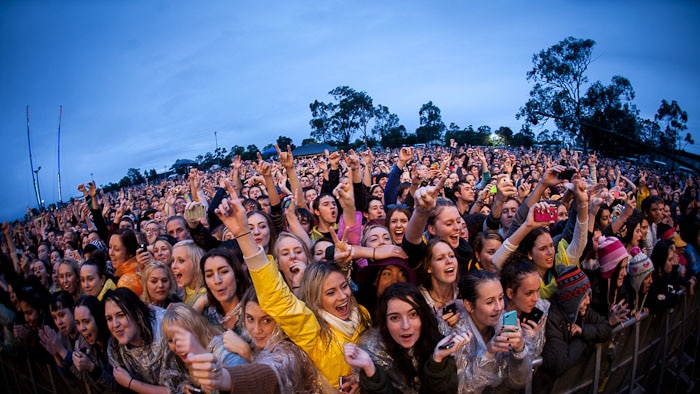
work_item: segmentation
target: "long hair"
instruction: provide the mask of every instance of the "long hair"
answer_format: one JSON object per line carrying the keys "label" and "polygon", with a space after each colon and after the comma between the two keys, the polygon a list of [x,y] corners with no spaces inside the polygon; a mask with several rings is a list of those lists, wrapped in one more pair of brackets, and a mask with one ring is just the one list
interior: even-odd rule
{"label": "long hair", "polygon": [[248,220],[252,215],[257,214],[261,215],[265,220],[267,224],[269,233],[270,234],[269,238],[269,243],[266,249],[268,252],[272,250],[273,245],[276,243],[278,235],[278,231],[271,216],[265,212],[258,210],[247,211],[246,214]]}
{"label": "long hair", "polygon": [[[432,290],[432,283],[431,279],[432,275],[428,273],[428,269],[430,269],[433,257],[434,257],[434,250],[437,245],[443,243],[447,245],[451,250],[453,250],[451,246],[448,241],[438,238],[432,238],[428,243],[425,256],[422,260],[418,269],[419,279],[419,283],[428,290]],[[459,277],[459,264],[455,264],[455,269],[457,272],[457,277]]]}
{"label": "long hair", "polygon": [[83,306],[89,310],[95,322],[98,329],[98,336],[97,340],[104,346],[108,343],[110,332],[106,322],[103,304],[94,296],[84,295],[77,300],[75,304],[75,308]]}
{"label": "long hair", "polygon": [[163,338],[167,341],[171,339],[173,335],[173,326],[179,326],[193,334],[203,348],[207,348],[212,338],[222,333],[221,329],[209,323],[204,316],[196,311],[191,306],[180,302],[171,304],[166,310],[162,320],[161,327]]}
{"label": "long hair", "polygon": [[[378,302],[377,326],[388,353],[394,360],[396,369],[404,374],[410,381],[413,376],[419,376],[424,363],[432,354],[436,345],[442,337],[439,331],[435,315],[418,288],[413,284],[406,282],[398,282],[389,286],[382,294]],[[400,300],[411,305],[418,314],[421,322],[420,336],[412,349],[405,349],[395,342],[388,330],[387,319],[388,302],[394,299]],[[418,360],[417,365],[413,364],[411,354]]]}
{"label": "long hair", "polygon": [[[134,292],[127,288],[121,287],[113,290],[107,290],[102,301],[104,307],[108,301],[116,304],[128,318],[130,321],[134,322],[139,329],[144,345],[149,345],[153,342],[154,336],[151,321],[155,319],[155,314]],[[115,348],[119,347],[118,341],[112,341],[112,347]]]}
{"label": "long hair", "polygon": [[150,295],[147,287],[150,274],[157,269],[161,269],[165,271],[170,286],[167,297],[169,297],[176,294],[177,286],[174,276],[170,268],[165,263],[155,260],[147,264],[146,264],[141,272],[141,282],[144,290],[141,296],[142,301],[147,304],[153,304],[153,300]]}
{"label": "long hair", "polygon": [[[241,304],[241,314],[245,320],[245,309],[249,303],[256,303],[259,307],[259,303],[256,291],[254,286],[250,286],[245,292],[242,297],[240,302]],[[265,347],[270,349],[271,342],[275,341],[276,344],[279,339],[285,339],[286,335],[275,321],[275,326],[271,335]],[[249,337],[250,333],[247,331],[247,327],[243,323],[243,330],[241,334],[245,337]],[[275,320],[271,317],[270,317],[273,321]]]}
{"label": "long hair", "polygon": [[653,264],[656,271],[660,276],[664,276],[664,266],[668,257],[668,253],[671,248],[674,244],[674,241],[670,239],[668,240],[660,239],[656,244],[652,250],[650,258]]}
{"label": "long hair", "polygon": [[298,235],[288,232],[284,231],[279,233],[279,234],[273,248],[270,249],[271,253],[275,260],[279,261],[279,249],[280,241],[285,238],[291,238],[297,241],[301,244],[303,250],[307,258],[307,264],[313,263],[313,257],[310,250],[305,242]]}
{"label": "long hair", "polygon": [[[332,335],[329,323],[323,318],[320,312],[322,311],[323,284],[330,274],[334,272],[338,273],[346,279],[346,273],[341,270],[334,262],[324,261],[309,265],[306,269],[303,276],[300,288],[301,298],[314,313],[317,319],[321,329],[321,337],[324,342],[329,343],[332,338]],[[370,322],[366,316],[358,311],[359,306],[353,295],[349,300],[349,306],[351,311],[357,311],[361,316],[361,324],[369,328]]]}
{"label": "long hair", "polygon": [[173,247],[172,253],[174,254],[176,248],[182,247],[186,249],[186,255],[188,260],[191,264],[192,268],[192,272],[194,277],[194,284],[193,289],[197,290],[204,286],[203,275],[199,265],[197,264],[201,259],[204,254],[204,250],[199,247],[193,240],[189,239],[177,242]]}
{"label": "long hair", "polygon": [[[236,291],[235,293],[239,300],[241,299],[244,293],[251,285],[251,283],[247,271],[244,270],[242,263],[236,254],[235,254],[226,248],[220,247],[211,250],[202,256],[199,261],[199,269],[203,274],[205,264],[208,259],[215,257],[220,257],[224,259],[232,269],[235,277],[236,285]],[[223,308],[219,302],[214,296],[208,286],[206,286],[207,298],[211,306],[212,304],[220,315],[225,315]]]}
{"label": "long hair", "polygon": [[114,231],[113,235],[119,236],[126,250],[126,258],[128,259],[135,256],[138,248],[138,241],[136,236],[133,230],[125,228],[121,228]]}

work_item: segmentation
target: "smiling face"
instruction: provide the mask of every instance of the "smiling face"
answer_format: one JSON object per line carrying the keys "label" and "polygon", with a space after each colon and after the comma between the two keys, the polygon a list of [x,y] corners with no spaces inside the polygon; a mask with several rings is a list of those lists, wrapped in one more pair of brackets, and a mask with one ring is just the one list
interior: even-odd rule
{"label": "smiling face", "polygon": [[510,301],[510,305],[517,311],[519,316],[522,313],[528,313],[535,307],[539,297],[540,278],[538,274],[534,272],[523,275],[520,279],[519,285],[515,291],[512,289],[506,289],[506,292]]}
{"label": "smiling face", "polygon": [[154,245],[154,251],[153,249],[155,259],[164,263],[169,266],[172,262],[172,247],[165,241],[161,240],[157,240]]}
{"label": "smiling face", "polygon": [[194,263],[190,258],[187,248],[183,246],[174,247],[172,254],[173,254],[173,261],[171,266],[177,285],[182,288],[187,287],[192,288],[195,279],[194,270]]}
{"label": "smiling face", "polygon": [[34,330],[39,328],[40,324],[41,316],[38,310],[34,309],[28,302],[24,301],[19,301],[19,308],[24,317],[25,321],[30,328]]}
{"label": "smiling face", "polygon": [[395,245],[401,245],[403,238],[409,219],[407,215],[401,211],[397,210],[392,213],[389,224],[389,232],[393,240]]}
{"label": "smiling face", "polygon": [[500,281],[496,280],[486,280],[477,285],[476,289],[477,297],[473,306],[470,301],[465,301],[465,305],[478,329],[483,332],[486,327],[490,327],[495,328],[499,323],[504,308],[503,291]]}
{"label": "smiling face", "polygon": [[165,267],[159,267],[153,269],[149,274],[146,283],[146,290],[150,298],[155,305],[162,305],[167,298],[171,290],[171,284]]}
{"label": "smiling face", "polygon": [[237,289],[236,278],[233,269],[229,264],[226,259],[220,256],[214,256],[207,258],[204,264],[204,277],[207,288],[209,288],[215,299],[221,303],[228,303],[237,299],[236,293]]}
{"label": "smiling face", "polygon": [[400,346],[405,349],[409,349],[413,347],[420,337],[422,323],[419,315],[414,306],[400,299],[394,298],[388,301],[387,307],[386,322],[388,331],[392,339]]}
{"label": "smiling face", "polygon": [[58,282],[63,290],[71,294],[75,294],[79,289],[78,276],[77,278],[73,269],[70,264],[60,264],[58,268]]}
{"label": "smiling face", "polygon": [[248,218],[249,228],[255,240],[257,245],[262,246],[267,253],[268,251],[270,240],[270,230],[269,225],[266,219],[263,215],[255,213],[257,214],[253,214]]}
{"label": "smiling face", "polygon": [[333,271],[329,274],[324,281],[322,286],[321,305],[322,309],[331,314],[343,320],[349,320],[351,312],[350,306],[351,290],[347,279],[341,273]]}
{"label": "smiling face", "polygon": [[105,301],[105,318],[109,329],[115,340],[117,340],[119,344],[123,346],[127,345],[138,346],[142,345],[142,340],[140,331],[136,324],[129,317],[117,304],[110,300]]}
{"label": "smiling face", "polygon": [[115,234],[110,237],[109,246],[109,256],[112,263],[115,268],[119,267],[120,265],[128,259],[126,249],[120,236]]}
{"label": "smiling face", "polygon": [[50,313],[56,326],[62,334],[68,337],[72,337],[76,332],[76,328],[75,319],[73,313],[70,308],[64,308],[54,311],[53,309]]}
{"label": "smiling face", "polygon": [[390,235],[389,230],[382,226],[375,226],[367,231],[366,235],[365,246],[371,248],[375,248],[386,245],[392,245],[392,240]]}
{"label": "smiling face", "polygon": [[461,233],[461,217],[458,210],[455,206],[445,206],[437,216],[433,225],[428,225],[428,231],[435,236],[448,241],[452,248],[457,248],[459,245],[459,241]]}
{"label": "smiling face", "polygon": [[89,309],[85,306],[76,306],[74,313],[75,323],[79,332],[90,345],[94,345],[97,341],[99,337],[99,332],[97,324]]}
{"label": "smiling face", "polygon": [[430,261],[427,271],[431,276],[431,280],[433,288],[441,284],[445,284],[450,285],[455,284],[458,278],[457,260],[454,252],[450,245],[445,242],[438,242],[433,245],[430,253]]}
{"label": "smiling face", "polygon": [[245,325],[253,340],[256,348],[261,349],[265,347],[273,332],[276,326],[276,322],[266,313],[261,309],[258,303],[250,301],[246,303],[244,314],[244,319]]}

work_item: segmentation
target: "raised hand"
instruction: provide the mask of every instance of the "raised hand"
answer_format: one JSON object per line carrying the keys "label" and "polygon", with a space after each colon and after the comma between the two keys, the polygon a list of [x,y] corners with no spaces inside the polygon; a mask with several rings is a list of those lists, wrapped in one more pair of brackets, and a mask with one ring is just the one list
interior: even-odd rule
{"label": "raised hand", "polygon": [[294,163],[292,151],[290,145],[287,145],[287,152],[282,152],[277,144],[275,144],[275,148],[281,164],[288,171],[293,169]]}
{"label": "raised hand", "polygon": [[440,190],[443,188],[446,177],[441,176],[438,182],[435,186],[430,186],[422,187],[417,190],[414,195],[415,205],[415,209],[420,210],[424,212],[428,212],[433,209],[436,205],[437,199],[439,195]]}

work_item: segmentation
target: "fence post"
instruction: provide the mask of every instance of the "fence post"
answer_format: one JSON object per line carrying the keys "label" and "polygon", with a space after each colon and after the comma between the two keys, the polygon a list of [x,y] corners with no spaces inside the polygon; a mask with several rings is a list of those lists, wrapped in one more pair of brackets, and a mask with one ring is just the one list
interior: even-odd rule
{"label": "fence post", "polygon": [[[603,343],[596,343],[596,354],[594,374],[593,382],[592,387],[593,388],[592,393],[597,394],[600,381],[600,374],[602,354]],[[607,342],[604,343],[607,344]]]}
{"label": "fence post", "polygon": [[639,349],[640,345],[639,343],[640,329],[640,322],[641,321],[637,320],[634,325],[634,346],[632,363],[630,383],[628,393],[632,394],[634,388],[637,384],[636,377],[637,365],[639,353]]}

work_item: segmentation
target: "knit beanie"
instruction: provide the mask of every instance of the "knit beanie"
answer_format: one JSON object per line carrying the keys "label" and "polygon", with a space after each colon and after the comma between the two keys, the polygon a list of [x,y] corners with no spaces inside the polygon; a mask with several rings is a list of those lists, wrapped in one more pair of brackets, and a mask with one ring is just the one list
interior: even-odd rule
{"label": "knit beanie", "polygon": [[643,253],[639,247],[635,247],[630,250],[631,259],[628,266],[628,273],[630,277],[630,282],[636,293],[638,293],[644,280],[649,274],[653,272],[653,264],[647,255]]}
{"label": "knit beanie", "polygon": [[624,258],[628,257],[628,254],[623,244],[615,237],[610,237],[600,236],[598,240],[598,256],[601,274],[604,279],[610,279],[612,276],[616,267]]}
{"label": "knit beanie", "polygon": [[556,294],[558,303],[565,315],[568,322],[572,325],[576,321],[581,303],[591,288],[589,280],[585,274],[576,265],[560,268],[559,275],[556,280],[557,284],[557,292]]}

